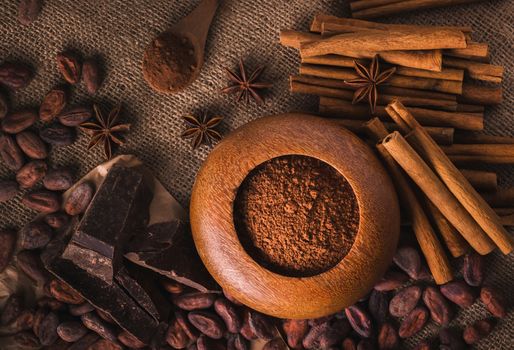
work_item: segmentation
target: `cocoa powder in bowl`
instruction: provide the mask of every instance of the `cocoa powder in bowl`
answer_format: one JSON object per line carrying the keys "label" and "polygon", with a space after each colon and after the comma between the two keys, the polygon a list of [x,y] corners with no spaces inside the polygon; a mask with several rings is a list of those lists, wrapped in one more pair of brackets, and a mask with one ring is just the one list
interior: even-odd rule
{"label": "cocoa powder in bowl", "polygon": [[345,177],[332,167],[320,160],[311,157],[296,155],[288,155],[269,160],[252,170],[240,186],[234,204],[234,223],[241,243],[249,255],[257,262],[271,271],[285,276],[300,277],[314,276],[328,270],[338,264],[347,254],[353,245],[359,226],[359,209],[355,194]]}

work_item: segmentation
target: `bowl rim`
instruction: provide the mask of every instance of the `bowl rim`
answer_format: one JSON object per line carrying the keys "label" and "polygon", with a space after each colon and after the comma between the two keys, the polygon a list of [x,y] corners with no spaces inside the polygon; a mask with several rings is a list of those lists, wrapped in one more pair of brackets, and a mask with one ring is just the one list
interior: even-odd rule
{"label": "bowl rim", "polygon": [[[282,318],[313,318],[336,312],[354,303],[370,290],[386,269],[392,259],[399,236],[400,218],[398,200],[392,183],[384,168],[369,147],[354,134],[332,121],[306,114],[290,113],[257,119],[237,129],[218,144],[208,157],[198,174],[192,191],[190,214],[192,233],[200,257],[215,280],[229,293],[244,304],[260,312]],[[359,208],[359,227],[350,251],[338,264],[326,271],[310,277],[291,277],[278,274],[267,269],[251,258],[240,242],[233,219],[233,204],[240,185],[254,168],[268,160],[285,155],[302,155],[316,158],[333,167],[347,179],[355,194]]]}

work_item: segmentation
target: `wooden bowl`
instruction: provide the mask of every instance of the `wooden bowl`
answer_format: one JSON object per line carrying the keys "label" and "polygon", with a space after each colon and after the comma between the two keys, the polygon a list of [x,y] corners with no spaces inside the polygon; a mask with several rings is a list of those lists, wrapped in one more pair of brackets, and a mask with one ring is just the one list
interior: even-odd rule
{"label": "wooden bowl", "polygon": [[[369,291],[389,266],[396,248],[400,229],[400,216],[397,196],[392,183],[385,170],[370,148],[355,135],[332,121],[304,114],[285,114],[256,120],[234,131],[212,151],[198,174],[193,190],[190,212],[193,237],[200,256],[211,274],[227,292],[246,305],[263,313],[277,317],[303,319],[320,317],[339,311],[360,299]],[[285,155],[303,155],[319,159],[330,165],[343,175],[353,188],[359,208],[359,226],[354,243],[347,255],[334,267],[327,271],[311,277],[289,277],[272,272],[253,260],[240,243],[233,219],[233,204],[240,184],[255,167],[271,159]]]}

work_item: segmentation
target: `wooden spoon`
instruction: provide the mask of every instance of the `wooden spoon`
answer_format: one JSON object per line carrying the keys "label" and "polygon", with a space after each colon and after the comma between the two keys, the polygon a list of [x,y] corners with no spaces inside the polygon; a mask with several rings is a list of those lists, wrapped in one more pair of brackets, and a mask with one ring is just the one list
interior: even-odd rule
{"label": "wooden spoon", "polygon": [[144,77],[150,87],[159,92],[166,93],[174,93],[182,90],[191,84],[198,77],[204,62],[204,53],[205,45],[210,26],[220,0],[203,0],[196,9],[174,26],[161,34],[152,41],[145,51],[143,62],[143,71]]}

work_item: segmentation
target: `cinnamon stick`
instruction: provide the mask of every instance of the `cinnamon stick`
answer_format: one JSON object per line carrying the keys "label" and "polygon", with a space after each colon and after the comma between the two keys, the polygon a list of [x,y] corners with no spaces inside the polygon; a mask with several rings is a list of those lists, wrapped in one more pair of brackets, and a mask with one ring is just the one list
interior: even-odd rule
{"label": "cinnamon stick", "polygon": [[500,66],[482,63],[454,57],[443,56],[443,66],[453,68],[463,69],[467,72],[470,77],[474,79],[492,82],[497,83],[501,83],[503,76],[504,71],[504,67]]}
{"label": "cinnamon stick", "polygon": [[460,169],[461,172],[471,185],[478,191],[496,191],[498,187],[497,175],[495,172],[479,170],[464,169]]}
{"label": "cinnamon stick", "polygon": [[500,217],[502,225],[507,226],[514,226],[514,214],[513,214],[506,216],[502,216]]}
{"label": "cinnamon stick", "polygon": [[[434,100],[439,100],[456,101],[457,99],[455,95],[431,91],[425,91],[414,89],[393,87],[393,86],[382,85],[378,87],[380,93],[398,96],[404,96],[424,98]],[[291,80],[311,85],[334,88],[355,90],[355,88],[348,86],[344,81],[336,79],[323,78],[305,75],[298,75],[294,76],[291,76]]]}
{"label": "cinnamon stick", "polygon": [[460,132],[455,135],[455,142],[459,144],[514,144],[514,137],[506,136],[500,136],[480,134],[467,132]]}
{"label": "cinnamon stick", "polygon": [[450,49],[444,51],[444,55],[468,59],[485,58],[489,57],[489,47],[487,43],[483,43],[471,42],[468,41],[466,48],[462,49]]}
{"label": "cinnamon stick", "polygon": [[300,48],[302,57],[308,57],[329,54],[339,54],[345,56],[350,56],[346,53],[353,51],[374,51],[417,50],[431,50],[440,49],[463,48],[467,48],[466,39],[463,32],[454,30],[440,29],[422,29],[413,31],[365,31],[335,35],[331,37],[311,42],[303,43]]}
{"label": "cinnamon stick", "polygon": [[403,1],[404,0],[359,0],[361,1],[356,1],[350,2],[350,8],[352,12],[375,7],[396,3]]}
{"label": "cinnamon stick", "polygon": [[[413,106],[451,111],[456,111],[457,103],[452,101],[444,100],[438,100],[416,97],[391,95],[387,94],[378,94],[378,105],[386,106],[393,98],[398,98],[405,106]],[[331,97],[351,101],[353,100],[354,92],[350,90],[319,86],[302,83],[295,80],[291,77],[290,82],[290,92],[297,94],[304,94],[320,96]],[[367,103],[367,101],[363,101],[362,103]]]}
{"label": "cinnamon stick", "polygon": [[514,164],[514,157],[510,156],[480,156],[470,155],[472,156],[466,155],[448,155],[449,159],[455,164],[461,166],[469,166],[471,167],[483,165],[495,165]]}
{"label": "cinnamon stick", "polygon": [[462,89],[462,95],[457,97],[457,100],[462,103],[466,103],[474,105],[493,105],[500,104],[503,99],[503,94],[502,87],[494,87],[471,84],[472,83],[464,83]]}
{"label": "cinnamon stick", "polygon": [[[481,131],[484,127],[483,120],[483,116],[471,114],[449,112],[437,110],[418,108],[410,108],[411,112],[415,115],[422,125],[433,126],[452,127],[458,129]],[[323,115],[333,117],[342,117],[366,120],[370,118],[370,114],[369,107],[365,105],[353,105],[349,102],[344,100],[327,97],[320,97],[319,113]],[[374,114],[382,120],[387,120],[391,118],[383,106],[377,106]]]}
{"label": "cinnamon stick", "polygon": [[[454,81],[428,78],[408,77],[395,74],[388,79],[388,84],[395,87],[407,88],[434,91],[455,94],[461,94],[463,84],[459,81]],[[359,77],[353,69],[328,66],[323,66],[307,64],[301,64],[300,69],[300,74],[332,79],[349,80],[354,79]]]}
{"label": "cinnamon stick", "polygon": [[364,9],[359,11],[352,11],[352,17],[360,19],[369,19],[399,14],[416,10],[428,9],[470,3],[479,1],[481,0],[404,0],[402,1]]}
{"label": "cinnamon stick", "polygon": [[479,225],[483,230],[500,249],[505,254],[509,254],[514,248],[514,241],[501,224],[499,217],[494,211],[476,191],[445,154],[443,151],[423,129],[419,123],[407,109],[398,101],[394,101],[386,108],[393,110],[400,115],[404,121],[411,129],[410,140],[425,161],[431,166],[451,192]]}
{"label": "cinnamon stick", "polygon": [[459,112],[470,113],[484,113],[485,109],[485,106],[479,105],[472,105],[459,103],[456,110]]}
{"label": "cinnamon stick", "polygon": [[369,29],[386,30],[416,30],[420,28],[431,29],[437,28],[438,29],[448,29],[461,31],[465,33],[472,33],[472,28],[468,26],[427,26],[419,25],[397,24],[390,24],[368,21],[351,18],[340,18],[335,16],[320,14],[315,17],[311,25],[310,31],[313,32],[321,33],[323,25],[338,25],[340,29],[330,28],[332,31],[339,32],[352,32]]}
{"label": "cinnamon stick", "polygon": [[[453,140],[454,128],[434,127],[425,127],[425,129],[437,143],[443,145],[447,145],[452,144]],[[364,133],[366,130],[365,126],[367,121],[362,120],[358,120],[344,119],[339,118],[335,119],[331,119],[335,122],[345,127],[351,131],[360,134]],[[399,130],[397,124],[384,122],[380,121],[386,128],[388,133]]]}
{"label": "cinnamon stick", "polygon": [[280,30],[280,43],[284,46],[299,49],[302,42],[315,41],[321,39],[321,36],[317,34],[303,32],[291,30]]}
{"label": "cinnamon stick", "polygon": [[433,203],[426,199],[426,205],[431,215],[433,221],[438,229],[439,232],[452,256],[456,258],[461,256],[470,251],[469,245],[466,241],[437,208]]}
{"label": "cinnamon stick", "polygon": [[514,144],[454,144],[450,146],[441,147],[446,154],[451,155],[477,156],[484,157],[514,157]]}
{"label": "cinnamon stick", "polygon": [[[452,270],[448,259],[441,244],[438,239],[430,223],[411,186],[405,177],[403,172],[395,161],[380,144],[377,148],[389,171],[396,186],[398,193],[403,204],[403,208],[408,211],[411,217],[413,230],[434,279],[437,284],[443,284],[453,279]],[[376,118],[365,124],[368,131],[377,141],[387,136],[387,131],[384,125]]]}
{"label": "cinnamon stick", "polygon": [[471,216],[457,200],[425,162],[398,132],[394,132],[383,140],[382,144],[401,167],[418,186],[429,199],[477,252],[483,255],[490,253],[495,247],[493,243]]}
{"label": "cinnamon stick", "polygon": [[514,208],[494,208],[494,211],[500,216],[506,216],[514,214]]}

